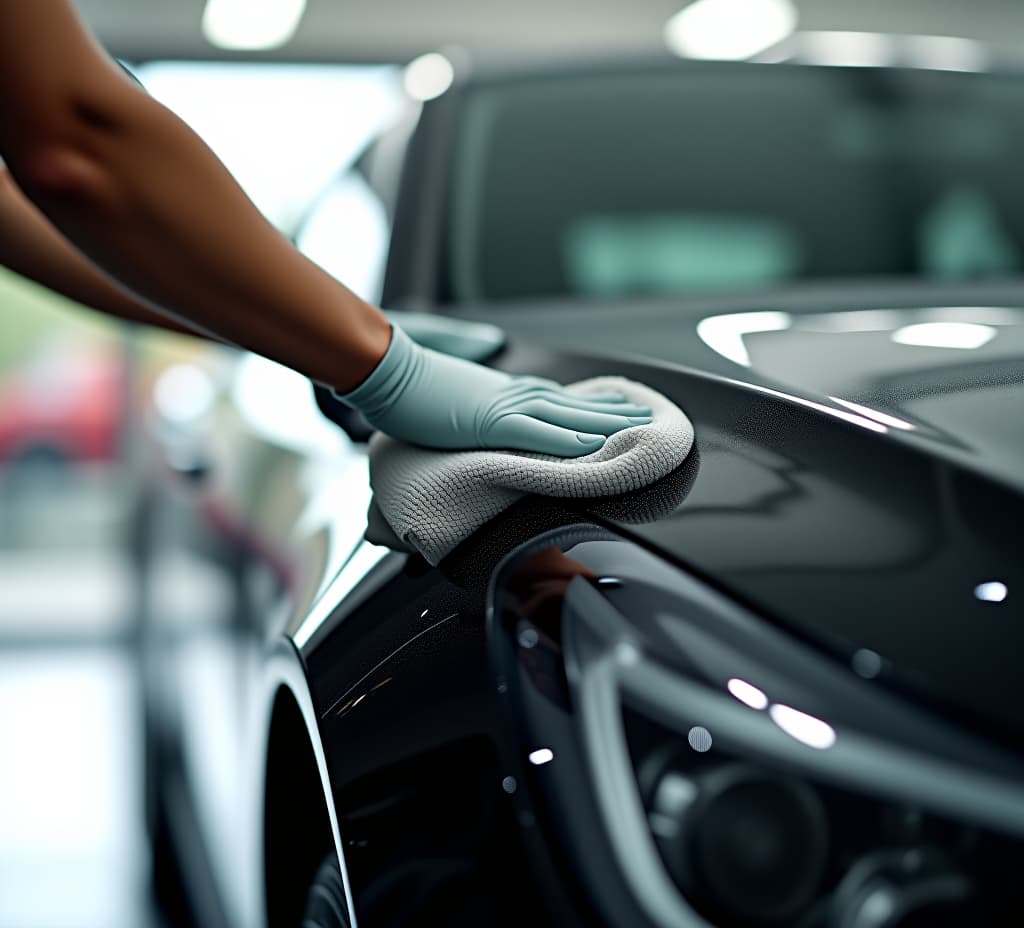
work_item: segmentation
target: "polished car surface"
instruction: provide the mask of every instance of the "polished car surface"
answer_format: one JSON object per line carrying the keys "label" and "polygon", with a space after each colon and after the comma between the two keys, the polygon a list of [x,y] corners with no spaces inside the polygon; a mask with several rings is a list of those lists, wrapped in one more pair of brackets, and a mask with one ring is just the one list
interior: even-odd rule
{"label": "polished car surface", "polygon": [[[828,928],[1019,925],[1024,911],[1018,872],[1024,858],[1024,695],[1020,683],[1024,429],[1024,291],[1016,280],[916,280],[905,249],[838,281],[830,273],[746,278],[740,292],[707,294],[707,276],[673,276],[650,263],[653,235],[681,242],[679,223],[607,226],[584,235],[621,273],[600,293],[545,286],[503,246],[481,259],[479,280],[510,282],[503,292],[459,290],[455,263],[469,260],[452,221],[480,201],[449,184],[452,146],[472,122],[458,107],[495,86],[483,76],[430,103],[368,155],[362,168],[390,198],[395,225],[384,289],[389,303],[497,325],[510,337],[487,363],[569,382],[611,372],[646,383],[680,404],[695,424],[695,448],[677,472],[638,494],[594,501],[522,498],[437,565],[365,541],[370,490],[364,428],[343,406],[284,370],[247,359],[203,417],[154,428],[162,464],[139,529],[150,612],[145,632],[153,830],[166,891],[189,887],[193,919],[208,924],[331,925],[469,925],[788,926]],[[678,72],[746,88],[755,74],[804,94],[867,93],[883,108],[910,86],[927,99],[984,85],[989,76],[815,69],[805,87],[799,70],[715,66]],[[747,230],[733,239],[753,267],[765,267],[764,235]],[[805,186],[783,200],[810,213],[822,206]],[[542,79],[512,95],[524,120]],[[484,212],[498,237],[515,232],[496,207]],[[891,182],[870,151],[863,177]],[[520,174],[494,187],[510,200]],[[938,161],[977,164],[960,151]],[[594,87],[573,74],[572,95]]]}

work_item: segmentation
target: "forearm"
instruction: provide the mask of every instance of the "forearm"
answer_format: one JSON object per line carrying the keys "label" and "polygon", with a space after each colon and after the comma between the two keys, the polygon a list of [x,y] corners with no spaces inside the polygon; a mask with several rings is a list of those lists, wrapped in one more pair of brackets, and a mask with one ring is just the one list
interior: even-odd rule
{"label": "forearm", "polygon": [[0,37],[0,93],[19,94],[0,103],[0,146],[18,183],[61,232],[92,260],[145,300],[204,331],[274,359],[338,389],[348,390],[362,381],[385,353],[391,330],[382,312],[361,300],[296,251],[257,211],[213,154],[180,120],[124,79],[89,40],[64,0],[0,0],[0,28],[16,21],[20,41],[49,51],[42,70],[26,57],[17,73],[3,58],[21,54],[21,44]]}
{"label": "forearm", "polygon": [[180,334],[198,334],[191,329],[155,311],[117,285],[73,248],[32,203],[22,194],[7,171],[0,168],[0,264],[80,304],[131,322],[156,326]]}

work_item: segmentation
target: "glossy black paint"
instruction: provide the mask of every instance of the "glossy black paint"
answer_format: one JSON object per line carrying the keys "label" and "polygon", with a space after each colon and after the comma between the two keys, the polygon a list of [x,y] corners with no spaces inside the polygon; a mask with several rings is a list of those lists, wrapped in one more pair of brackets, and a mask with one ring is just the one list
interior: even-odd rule
{"label": "glossy black paint", "polygon": [[[690,494],[675,512],[644,526],[619,526],[788,628],[848,661],[862,648],[881,655],[886,679],[1020,739],[1024,731],[1024,682],[1015,656],[1024,645],[1018,590],[1024,588],[1019,526],[1024,523],[1024,496],[1020,490],[940,452],[893,430],[883,435],[800,404],[806,395],[793,391],[795,401],[692,372],[616,361],[613,371],[652,385],[682,405],[695,424],[700,462]],[[568,382],[609,371],[609,362],[561,359],[531,368],[544,375],[559,372]],[[982,602],[973,594],[977,585],[995,579],[1011,591],[1005,603]]]}
{"label": "glossy black paint", "polygon": [[[293,448],[232,449],[253,466],[235,513],[261,528],[262,548],[250,545],[230,571],[239,599],[233,656],[251,655],[255,643],[290,658],[260,664],[271,695],[254,701],[258,725],[269,725],[275,686],[296,693],[307,738],[329,803],[332,836],[348,865],[357,906],[366,925],[413,923],[381,908],[382,888],[406,900],[421,888],[437,924],[450,924],[467,881],[495,900],[496,908],[469,913],[469,924],[649,924],[622,874],[578,727],[570,675],[585,665],[576,646],[567,674],[560,629],[569,588],[580,579],[560,561],[529,570],[536,540],[608,581],[595,587],[668,669],[721,693],[725,666],[689,659],[653,625],[653,608],[677,609],[679,600],[651,592],[661,567],[696,583],[755,622],[747,637],[731,639],[730,672],[751,674],[772,694],[845,729],[905,739],[924,755],[950,762],[968,754],[988,774],[1017,778],[1024,739],[1024,684],[1016,668],[1024,639],[1021,627],[1024,367],[1019,323],[1003,323],[989,348],[951,354],[891,345],[896,329],[938,319],[975,323],[978,305],[1020,315],[1020,285],[818,284],[687,301],[439,307],[447,168],[460,97],[458,90],[426,105],[409,149],[395,210],[384,302],[390,307],[424,308],[496,322],[514,336],[496,366],[568,382],[610,372],[643,381],[674,399],[695,422],[697,444],[681,470],[641,495],[592,502],[525,499],[472,537],[435,569],[413,555],[380,553],[359,568],[362,500],[366,473],[352,467],[324,527],[304,537],[294,529],[324,486],[300,477],[310,456]],[[739,364],[697,333],[705,319],[766,311],[792,316],[785,328],[740,335],[751,364]],[[858,334],[820,336],[821,316],[895,309],[902,311],[863,346],[885,369],[857,364],[868,355],[846,347]],[[477,861],[469,870],[407,868],[442,851],[447,860]],[[1004,603],[980,602],[974,587],[995,579],[1009,587]],[[520,619],[538,630],[542,646],[523,650],[516,633]],[[800,649],[817,671],[798,677],[783,656]],[[914,429],[891,428],[838,400],[901,419]],[[363,452],[355,446],[330,464],[326,485]],[[538,767],[525,760],[531,750],[555,745],[556,762]],[[613,563],[590,561],[595,539],[621,553]],[[690,631],[717,631],[715,611],[689,620]],[[661,766],[636,770],[645,801]],[[629,735],[644,750],[667,736],[655,730]],[[296,811],[285,790],[271,798],[285,819]],[[294,886],[269,894],[295,910]],[[256,770],[265,761],[262,745],[243,765]],[[638,563],[641,571],[623,579],[615,567]],[[386,880],[397,871],[412,877],[397,889]],[[268,548],[289,570],[269,569]],[[867,683],[853,669],[867,666],[877,671]],[[287,845],[266,855],[269,861],[289,856]],[[1000,354],[1011,330],[1017,347]],[[938,401],[923,413],[920,399]]]}
{"label": "glossy black paint", "polygon": [[453,580],[414,557],[395,555],[376,569],[386,571],[388,582],[378,586],[368,577],[371,593],[340,605],[302,652],[324,747],[345,859],[360,922],[369,925],[428,924],[546,924],[544,910],[532,886],[512,812],[504,796],[494,747],[497,727],[485,652],[484,587],[479,574]]}
{"label": "glossy black paint", "polygon": [[[925,851],[935,839],[931,830],[892,830],[885,808],[923,809],[969,830],[983,818],[988,829],[1013,833],[1011,840],[996,835],[959,854],[949,877],[968,885],[968,871],[992,880],[965,923],[1014,924],[1022,905],[1009,861],[1024,853],[1024,819],[1020,815],[1022,760],[894,697],[877,680],[867,681],[755,617],[719,593],[596,525],[551,531],[510,558],[496,576],[491,617],[491,657],[505,712],[502,744],[507,765],[515,772],[524,827],[544,854],[541,869],[558,875],[551,893],[575,909],[582,924],[703,925],[691,905],[716,924],[822,924],[829,905],[843,918],[853,911],[844,876],[859,854],[867,862],[877,846],[895,843]],[[830,824],[822,839],[823,865],[812,877],[803,869],[789,875],[803,886],[774,916],[745,911],[757,895],[708,897],[706,878],[693,882],[690,865],[675,866],[715,778],[738,775],[753,783],[778,783],[823,803]],[[680,813],[659,806],[659,783],[669,775],[697,790],[697,803]],[[786,727],[774,710],[781,705],[814,720],[807,734]],[[732,686],[738,681],[764,699],[763,705]],[[999,793],[1003,806],[985,811],[981,806]],[[703,731],[707,744],[693,740],[693,731]],[[923,886],[923,873],[906,898]],[[533,753],[542,747],[548,756],[534,760]]]}
{"label": "glossy black paint", "polygon": [[[826,718],[862,729],[871,712],[857,712],[851,695],[821,703],[822,693],[859,678],[853,668],[872,664],[872,689],[911,698],[928,713],[961,721],[960,731],[994,736],[965,747],[921,728],[917,749],[951,761],[967,753],[1007,775],[1019,775],[1018,761],[1001,755],[995,744],[1021,747],[1024,696],[1015,656],[1023,643],[1016,594],[1024,578],[1015,528],[1024,516],[1024,494],[1012,468],[1015,441],[1011,421],[1001,460],[992,461],[991,442],[974,448],[915,416],[912,430],[884,426],[869,414],[908,415],[890,398],[850,390],[863,414],[800,382],[800,351],[777,377],[727,360],[721,368],[733,377],[704,374],[677,364],[571,354],[559,348],[513,342],[496,363],[506,369],[572,381],[610,372],[645,382],[674,399],[694,421],[697,439],[693,453],[679,472],[644,493],[607,501],[524,501],[479,531],[434,571],[418,558],[393,556],[393,577],[372,594],[340,608],[304,650],[337,788],[386,766],[457,740],[479,736],[505,747],[504,763],[529,781],[545,774],[520,766],[527,743],[573,743],[569,706],[559,657],[533,653],[532,680],[548,701],[562,705],[559,725],[531,733],[508,754],[509,731],[532,721],[494,714],[493,691],[508,681],[483,671],[485,586],[503,555],[554,528],[633,539],[816,650],[824,661],[816,683],[803,685],[787,697]],[[563,874],[546,893],[573,912],[587,912],[597,887],[611,886],[610,867],[587,836],[595,825],[581,783],[581,757],[558,766],[569,772],[581,810],[570,815],[562,801],[520,817],[520,829],[533,857],[550,855],[549,842],[579,839],[591,857],[585,866],[571,848],[549,860],[551,873]],[[664,309],[656,318],[670,351],[684,358],[708,351],[687,314]],[[871,729],[904,744],[913,741],[892,712],[874,715]],[[960,392],[995,382],[1002,389],[1024,389],[1006,370],[1019,362],[1011,351],[997,378],[965,381]],[[932,364],[928,375],[939,398],[956,386],[956,370]],[[983,602],[974,595],[977,585],[996,578],[1011,591],[1003,603]],[[632,924],[629,903],[597,895],[612,924]],[[893,322],[910,326],[931,310],[905,306]],[[584,888],[573,883],[579,867],[599,873]],[[552,820],[541,836],[529,816]],[[776,693],[791,689],[776,669]],[[641,620],[641,599],[625,613]],[[625,324],[605,318],[605,332]],[[915,362],[932,351],[918,346]]]}

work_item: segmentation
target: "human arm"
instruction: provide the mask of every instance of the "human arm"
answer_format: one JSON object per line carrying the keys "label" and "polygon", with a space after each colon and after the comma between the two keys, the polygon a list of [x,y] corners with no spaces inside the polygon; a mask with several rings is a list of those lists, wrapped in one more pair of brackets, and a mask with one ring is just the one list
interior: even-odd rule
{"label": "human arm", "polygon": [[361,383],[383,355],[390,341],[390,326],[381,312],[352,293],[295,250],[256,209],[205,144],[175,116],[133,84],[93,41],[67,0],[0,0],[0,150],[20,188],[79,250],[130,291],[187,324],[290,366],[319,382],[344,390]]}
{"label": "human arm", "polygon": [[[183,122],[137,87],[101,50],[78,19],[70,0],[0,0],[0,150],[21,190],[75,247],[142,301],[186,325],[276,360],[341,393],[358,408],[373,409],[369,418],[385,432],[405,440],[447,448],[510,447],[574,456],[599,448],[604,436],[643,421],[645,411],[611,398],[601,404],[600,418],[579,416],[580,401],[553,384],[541,386],[419,347],[392,329],[385,316],[303,256],[266,221],[203,142]],[[583,438],[577,438],[578,420],[589,423]]]}
{"label": "human arm", "polygon": [[0,168],[0,264],[80,304],[128,321],[156,326],[175,333],[195,335],[195,331],[144,304],[100,271],[68,242],[21,192],[8,171]]}

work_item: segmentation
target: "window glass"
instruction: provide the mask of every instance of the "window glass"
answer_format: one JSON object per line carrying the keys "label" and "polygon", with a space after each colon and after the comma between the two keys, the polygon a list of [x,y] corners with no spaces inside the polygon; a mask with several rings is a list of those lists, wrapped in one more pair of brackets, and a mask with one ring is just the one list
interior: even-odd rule
{"label": "window glass", "polygon": [[710,290],[739,286],[766,285],[795,275],[801,264],[800,247],[790,229],[782,223],[759,217],[653,213],[643,216],[583,216],[567,226],[562,243],[567,282],[575,293],[598,295],[641,293],[668,293],[699,289]]}
{"label": "window glass", "polygon": [[914,275],[963,279],[1016,274],[1024,257],[1024,188],[1018,182],[1019,153],[1024,145],[1024,82],[1009,76],[940,72],[732,65],[640,70],[601,75],[543,76],[481,84],[467,99],[456,151],[448,243],[451,298],[458,302],[556,296],[688,293],[749,288],[800,278]]}

